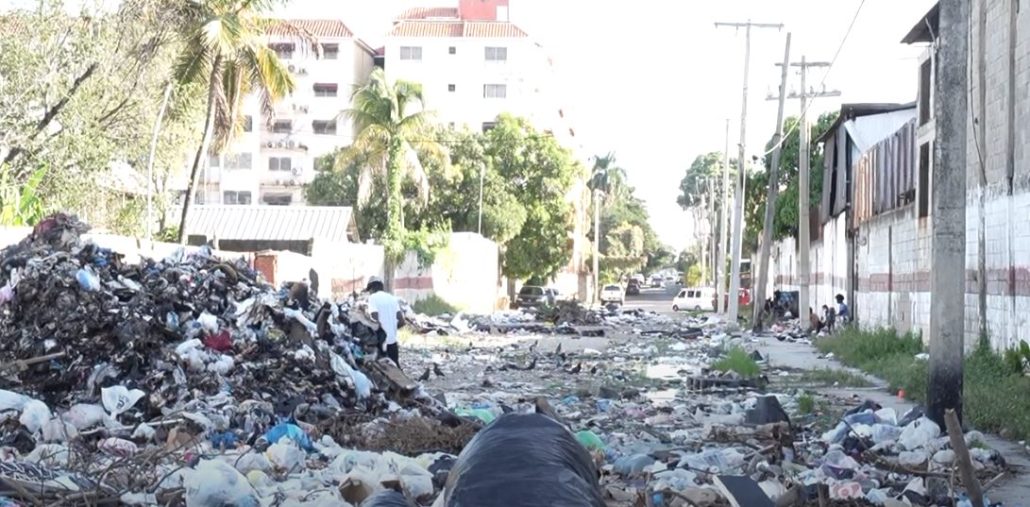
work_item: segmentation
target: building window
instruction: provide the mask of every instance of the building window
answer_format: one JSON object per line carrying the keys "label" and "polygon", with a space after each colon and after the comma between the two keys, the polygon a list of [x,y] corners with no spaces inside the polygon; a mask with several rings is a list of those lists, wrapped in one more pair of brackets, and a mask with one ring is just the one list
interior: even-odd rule
{"label": "building window", "polygon": [[292,120],[276,120],[273,125],[272,129],[273,133],[292,133]]}
{"label": "building window", "polygon": [[932,143],[928,142],[921,145],[919,149],[919,159],[918,163],[919,173],[918,190],[919,194],[918,199],[918,203],[919,217],[926,217],[929,215],[930,201],[930,186],[931,144]]}
{"label": "building window", "polygon": [[485,60],[488,61],[507,62],[507,47],[485,47]]}
{"label": "building window", "polygon": [[276,193],[264,193],[261,198],[263,203],[267,205],[287,206],[292,203],[292,194]]}
{"label": "building window", "polygon": [[253,131],[253,117],[250,115],[245,115],[243,119],[243,131],[248,133]]}
{"label": "building window", "polygon": [[339,51],[339,44],[322,44],[322,58],[328,60],[334,60],[338,59]]}
{"label": "building window", "polygon": [[485,133],[491,130],[496,127],[496,122],[483,122],[482,125],[482,132]]}
{"label": "building window", "polygon": [[454,84],[448,84],[448,91],[451,92],[455,92],[456,90],[456,85]]}
{"label": "building window", "polygon": [[291,159],[288,157],[269,157],[269,171],[287,171],[287,172],[291,170]]}
{"label": "building window", "polygon": [[337,125],[335,120],[313,120],[312,125],[313,133],[317,135],[336,135],[337,131]]}
{"label": "building window", "polygon": [[223,194],[223,204],[230,205],[248,205],[252,203],[251,192],[249,191],[225,191]]}
{"label": "building window", "polygon": [[225,169],[252,169],[252,155],[249,153],[238,153],[240,154],[229,155],[225,156],[224,163]]}
{"label": "building window", "polygon": [[292,43],[276,43],[269,46],[276,54],[279,59],[289,60],[293,58],[293,54],[295,50],[295,45]]}
{"label": "building window", "polygon": [[931,109],[931,88],[932,73],[931,60],[928,59],[920,65],[919,90],[919,114],[920,118],[919,122],[920,126],[925,124],[930,120],[932,112]]}
{"label": "building window", "polygon": [[213,168],[218,168],[220,165],[219,156],[217,155],[210,155],[208,161],[208,167]]}
{"label": "building window", "polygon": [[337,97],[338,93],[338,85],[330,83],[316,83],[313,87],[314,92],[316,97]]}
{"label": "building window", "polygon": [[422,47],[418,46],[402,46],[400,49],[400,60],[421,61],[422,59]]}
{"label": "building window", "polygon": [[506,84],[484,84],[484,98],[506,98]]}
{"label": "building window", "polygon": [[450,46],[448,50],[448,53],[451,55],[455,55],[456,53],[456,47],[452,46]]}

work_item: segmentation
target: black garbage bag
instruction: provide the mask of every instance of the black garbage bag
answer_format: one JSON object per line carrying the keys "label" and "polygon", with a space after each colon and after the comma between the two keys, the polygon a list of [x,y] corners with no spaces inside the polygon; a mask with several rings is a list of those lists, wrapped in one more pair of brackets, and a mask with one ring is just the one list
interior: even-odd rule
{"label": "black garbage bag", "polygon": [[567,429],[551,418],[541,414],[504,414],[478,433],[462,451],[452,469],[444,493],[446,507],[605,507],[598,484],[598,474],[589,454]]}
{"label": "black garbage bag", "polygon": [[402,494],[393,490],[384,490],[373,495],[361,503],[360,507],[413,507]]}

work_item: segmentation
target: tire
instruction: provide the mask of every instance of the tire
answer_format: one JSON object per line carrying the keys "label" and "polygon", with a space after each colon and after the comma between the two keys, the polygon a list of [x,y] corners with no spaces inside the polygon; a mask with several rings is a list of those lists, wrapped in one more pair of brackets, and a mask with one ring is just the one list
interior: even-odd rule
{"label": "tire", "polygon": [[700,312],[702,311],[702,307],[701,309],[700,305],[695,306],[695,312]]}
{"label": "tire", "polygon": [[678,305],[673,305],[672,309],[673,309],[674,312],[678,312],[679,310],[679,309]]}

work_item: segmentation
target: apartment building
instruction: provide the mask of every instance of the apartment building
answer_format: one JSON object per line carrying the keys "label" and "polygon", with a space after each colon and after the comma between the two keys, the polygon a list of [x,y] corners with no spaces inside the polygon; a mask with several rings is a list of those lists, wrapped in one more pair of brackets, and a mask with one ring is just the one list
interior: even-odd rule
{"label": "apartment building", "polygon": [[458,7],[412,9],[400,15],[387,36],[382,50],[386,74],[392,80],[402,79],[423,84],[426,106],[440,124],[457,128],[490,129],[499,113],[509,113],[528,118],[539,130],[550,132],[565,143],[575,135],[563,122],[564,113],[555,92],[550,59],[543,49],[531,39],[527,33],[508,19],[508,0],[460,0]]}
{"label": "apartment building", "polygon": [[[354,35],[342,21],[326,19],[293,19],[271,28],[268,37],[268,44],[288,67],[296,82],[295,92],[277,103],[272,118],[262,115],[259,98],[255,95],[247,97],[244,104],[244,132],[221,156],[211,157],[207,169],[201,176],[196,198],[199,204],[254,205],[304,205],[303,186],[315,177],[315,159],[352,143],[354,133],[353,124],[343,113],[349,108],[352,88],[367,79],[373,65],[374,51]],[[315,39],[318,47],[312,47],[295,35],[298,30]]]}

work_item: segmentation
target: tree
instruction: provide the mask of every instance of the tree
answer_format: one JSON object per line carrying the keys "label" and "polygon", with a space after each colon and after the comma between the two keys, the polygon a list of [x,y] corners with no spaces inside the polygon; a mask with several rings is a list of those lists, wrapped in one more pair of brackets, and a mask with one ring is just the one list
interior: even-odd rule
{"label": "tree", "polygon": [[[174,29],[178,19],[177,3],[170,0],[123,0],[115,10],[82,10],[80,16],[69,16],[63,0],[35,1],[32,11],[15,10],[6,12],[0,21],[0,110],[0,165],[6,182],[17,187],[25,186],[40,169],[47,173],[34,190],[45,213],[58,209],[78,213],[98,227],[117,226],[114,217],[122,216],[127,209],[133,208],[133,198],[114,188],[108,174],[115,163],[137,171],[149,145],[152,121],[175,47]],[[156,163],[163,167],[172,159],[162,150]],[[173,155],[180,164],[181,151]]]}
{"label": "tree", "polygon": [[[777,240],[796,234],[798,219],[798,175],[800,136],[797,125],[798,119],[792,116],[784,120],[784,131],[790,133],[785,138],[781,151],[781,162],[778,178],[781,191],[778,198],[775,212],[773,237]],[[811,202],[818,203],[821,199],[823,167],[823,146],[812,142],[810,150],[810,165],[811,169],[810,182]],[[835,111],[821,114],[818,120],[811,128],[811,139],[815,139],[824,134],[836,120],[839,113]],[[764,206],[765,198],[764,193],[753,194],[749,192],[751,201],[747,208]],[[767,168],[771,165],[771,154],[764,160]],[[772,150],[771,140],[767,145],[767,152]]]}
{"label": "tree", "polygon": [[[610,151],[607,155],[594,157],[595,162],[592,174],[587,184],[592,193],[592,203],[594,219],[593,244],[593,263],[592,270],[594,274],[594,288],[599,291],[601,279],[600,258],[601,254],[600,225],[601,208],[605,208],[605,203],[609,203],[615,200],[618,196],[614,195],[621,186],[624,175],[623,170],[615,166],[615,156]],[[630,247],[626,245],[621,249],[625,250]],[[612,281],[610,278],[605,281]]]}
{"label": "tree", "polygon": [[293,91],[295,85],[292,76],[273,51],[265,44],[264,35],[271,22],[264,18],[265,13],[275,3],[271,0],[198,0],[183,3],[181,8],[185,22],[183,38],[185,42],[174,72],[175,80],[183,86],[199,83],[206,83],[207,93],[206,115],[200,144],[196,152],[188,180],[179,229],[180,241],[185,241],[188,233],[186,229],[189,210],[195,194],[197,177],[210,152],[219,153],[243,128],[240,111],[243,99],[252,92],[257,92],[264,116],[270,118],[274,116],[273,103]]}
{"label": "tree", "polygon": [[443,158],[443,149],[429,137],[430,125],[424,106],[421,84],[404,81],[389,83],[382,68],[376,67],[365,84],[356,89],[352,97],[352,107],[347,113],[354,121],[357,134],[353,145],[341,153],[337,160],[337,170],[345,169],[357,157],[365,160],[358,178],[358,207],[365,207],[374,187],[376,176],[384,177],[386,228],[378,238],[382,241],[389,255],[396,261],[402,256],[405,230],[403,210],[403,183],[406,177],[415,182],[420,201],[428,201],[428,179],[413,144],[418,142],[421,152],[432,152]]}
{"label": "tree", "polygon": [[539,133],[524,119],[501,114],[494,128],[486,134],[486,155],[497,174],[508,182],[508,192],[526,209],[526,220],[518,233],[507,243],[504,253],[503,271],[506,276],[517,279],[541,278],[550,280],[571,258],[571,239],[568,232],[572,229],[573,209],[567,198],[575,179],[583,173],[583,169],[553,137]]}

